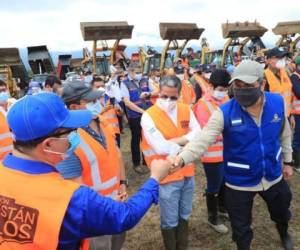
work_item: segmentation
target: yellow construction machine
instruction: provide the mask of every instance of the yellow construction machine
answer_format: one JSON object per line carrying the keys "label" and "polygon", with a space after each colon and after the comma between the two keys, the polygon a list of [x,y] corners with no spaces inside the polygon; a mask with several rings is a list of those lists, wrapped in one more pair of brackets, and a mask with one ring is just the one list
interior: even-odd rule
{"label": "yellow construction machine", "polygon": [[296,45],[300,42],[300,21],[291,21],[287,22],[279,22],[272,30],[275,35],[279,35],[281,36],[278,41],[277,40],[276,46],[284,49],[289,52],[293,54],[298,50],[299,52],[299,47],[298,45],[298,49]]}
{"label": "yellow construction machine", "polygon": [[[128,25],[127,22],[81,22],[80,25],[82,34],[84,41],[93,41],[93,49],[91,54],[87,48],[83,48],[83,59],[82,64],[96,75],[109,75],[109,65],[117,62],[117,61],[121,62],[124,67],[126,67],[127,59],[124,52],[126,46],[120,44],[120,39],[129,39],[132,37],[133,25]],[[112,40],[114,41],[112,46],[108,46],[108,40]],[[97,55],[98,51],[102,53],[101,55]]]}
{"label": "yellow construction machine", "polygon": [[25,89],[28,85],[29,78],[28,75],[27,71],[22,61],[19,52],[20,51],[16,48],[0,48],[0,78],[6,82],[11,96],[17,98],[21,96],[23,94],[19,91]]}

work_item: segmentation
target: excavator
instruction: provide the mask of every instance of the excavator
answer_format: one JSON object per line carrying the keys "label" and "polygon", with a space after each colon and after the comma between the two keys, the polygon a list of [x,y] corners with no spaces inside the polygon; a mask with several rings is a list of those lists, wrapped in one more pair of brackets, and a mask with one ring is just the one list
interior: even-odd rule
{"label": "excavator", "polygon": [[[140,49],[141,62],[143,70],[143,74],[148,74],[150,70],[154,68],[159,69],[161,74],[165,68],[169,68],[173,66],[173,62],[174,58],[178,58],[182,56],[182,53],[188,42],[193,39],[198,40],[205,29],[198,27],[196,23],[160,23],[159,25],[160,35],[162,39],[167,41],[161,53],[159,53],[153,49],[154,48],[149,47],[147,53],[144,49]],[[171,51],[175,51],[175,56],[170,53]],[[180,40],[184,40],[182,41],[180,45]]]}
{"label": "excavator", "polygon": [[[275,35],[280,35],[280,37],[276,44],[276,46],[282,48],[287,51],[293,54],[297,51],[297,44],[300,43],[300,21],[291,21],[289,22],[279,22],[272,30]],[[299,46],[298,49],[299,51]]]}
{"label": "excavator", "polygon": [[[123,68],[126,68],[128,64],[128,59],[124,52],[126,46],[120,44],[121,39],[129,39],[132,37],[132,33],[134,26],[127,23],[128,22],[122,21],[124,22],[81,22],[80,25],[81,30],[84,41],[93,41],[93,49],[91,53],[87,48],[83,48],[83,58],[82,63],[85,69],[94,73],[92,74],[106,76],[110,74],[109,69],[109,65],[119,62]],[[114,41],[112,46],[109,46],[107,40],[112,40]],[[102,53],[101,55],[97,55],[98,51]],[[100,43],[100,46],[97,44]]]}
{"label": "excavator", "polygon": [[25,93],[24,90],[28,85],[29,77],[26,69],[20,56],[18,48],[0,48],[0,78],[6,82],[11,96],[16,98],[20,97]]}
{"label": "excavator", "polygon": [[261,39],[261,38],[267,30],[267,29],[256,22],[239,22],[231,23],[227,22],[222,24],[222,30],[223,38],[227,39],[222,50],[212,50],[210,49],[206,40],[202,40],[202,55],[201,60],[202,64],[206,63],[208,64],[212,63],[216,65],[217,68],[221,68],[229,64],[234,64],[235,60],[239,61],[245,58],[252,58],[256,57],[257,53],[265,48],[265,46]]}
{"label": "excavator", "polygon": [[37,82],[43,85],[46,79],[49,74],[54,74],[55,72],[55,68],[50,54],[48,50],[46,45],[42,45],[40,46],[35,46],[27,47],[28,55],[28,62],[33,73],[32,80]]}

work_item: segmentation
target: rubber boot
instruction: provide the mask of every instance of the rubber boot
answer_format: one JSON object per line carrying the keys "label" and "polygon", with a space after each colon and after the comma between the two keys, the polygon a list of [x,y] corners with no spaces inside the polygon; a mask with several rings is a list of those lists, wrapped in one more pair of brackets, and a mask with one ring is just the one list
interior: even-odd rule
{"label": "rubber boot", "polygon": [[294,150],[293,153],[293,160],[295,172],[296,170],[299,174],[300,172],[300,151],[298,150]]}
{"label": "rubber boot", "polygon": [[218,194],[218,212],[219,216],[224,218],[229,219],[229,216],[226,208],[225,201],[225,188],[223,185],[220,189],[219,193]]}
{"label": "rubber boot", "polygon": [[169,229],[161,229],[162,234],[163,238],[164,245],[166,250],[176,250],[176,229],[178,228],[171,228]]}
{"label": "rubber boot", "polygon": [[228,228],[220,221],[218,214],[218,195],[216,194],[206,193],[206,198],[208,217],[208,224],[216,231],[220,233],[224,234],[228,232]]}
{"label": "rubber boot", "polygon": [[176,230],[176,250],[186,250],[188,246],[188,221],[183,219],[180,219]]}
{"label": "rubber boot", "polygon": [[292,250],[294,249],[293,245],[293,241],[291,236],[288,232],[288,224],[281,224],[277,223],[276,226],[278,233],[279,233],[282,245],[286,250]]}

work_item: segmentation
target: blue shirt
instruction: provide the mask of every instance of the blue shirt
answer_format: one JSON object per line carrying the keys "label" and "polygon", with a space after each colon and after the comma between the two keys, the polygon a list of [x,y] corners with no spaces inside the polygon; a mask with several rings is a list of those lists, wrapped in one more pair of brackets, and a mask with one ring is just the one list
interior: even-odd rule
{"label": "blue shirt", "polygon": [[[158,201],[158,189],[159,185],[157,181],[151,178],[126,202],[122,203],[99,195],[91,189],[81,185],[73,194],[71,198],[62,223],[59,236],[59,244],[57,249],[72,250],[79,249],[80,240],[86,238],[103,235],[117,234],[130,229],[136,225],[144,215],[154,202],[156,205]],[[43,174],[53,172],[58,172],[55,168],[45,163],[19,158],[10,154],[4,159],[2,164],[6,167],[32,175]]]}

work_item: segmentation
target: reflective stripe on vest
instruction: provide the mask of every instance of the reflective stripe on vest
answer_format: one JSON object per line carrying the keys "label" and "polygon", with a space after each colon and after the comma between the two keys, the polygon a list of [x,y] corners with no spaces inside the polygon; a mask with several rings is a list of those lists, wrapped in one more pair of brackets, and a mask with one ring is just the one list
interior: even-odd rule
{"label": "reflective stripe on vest", "polygon": [[6,117],[3,111],[0,108],[0,160],[2,160],[6,155],[12,151],[13,147],[13,142],[12,135],[10,132],[10,130],[6,120]]}
{"label": "reflective stripe on vest", "polygon": [[0,164],[0,181],[1,185],[0,194],[1,208],[0,245],[0,249],[21,250],[39,250],[43,249],[52,250],[56,250],[58,245],[59,235],[61,230],[61,226],[64,218],[71,198],[75,190],[79,188],[79,184],[71,181],[65,180],[56,172],[32,175],[24,172],[11,169]]}
{"label": "reflective stripe on vest", "polygon": [[[182,136],[188,133],[189,131],[190,113],[190,109],[188,105],[177,102],[177,127],[173,122],[167,114],[159,108],[156,104],[154,105],[146,111],[152,119],[157,129],[161,132],[165,139],[169,140],[169,139]],[[195,166],[192,162],[192,164],[188,164],[179,170],[172,174],[166,177],[161,183],[163,184],[175,181],[181,180],[185,177],[189,177],[194,176],[194,170]],[[144,157],[148,167],[150,167],[152,160],[157,159],[166,159],[167,155],[158,155],[152,147],[148,144],[146,139],[142,131],[142,136],[141,147]]]}
{"label": "reflective stripe on vest", "polygon": [[268,68],[265,71],[265,75],[268,83],[269,85],[269,91],[271,92],[280,94],[284,99],[285,103],[286,111],[286,116],[289,116],[291,112],[292,104],[292,85],[289,77],[284,69],[279,70],[280,78],[279,80],[272,71]]}
{"label": "reflective stripe on vest", "polygon": [[[201,162],[206,163],[222,162],[223,160],[223,147],[222,136],[218,136],[215,143],[209,147],[208,147],[207,151],[203,154],[201,158],[200,157]],[[215,111],[218,106],[207,100],[203,96],[197,103],[197,105],[200,105],[201,109],[197,111],[200,113],[196,115],[200,116],[204,116],[206,112],[208,113],[208,117],[210,117],[213,112]],[[203,128],[202,124],[200,124]],[[225,98],[224,101],[225,103]]]}
{"label": "reflective stripe on vest", "polygon": [[105,121],[101,121],[100,126],[102,130],[106,141],[107,147],[106,149],[97,141],[91,136],[82,129],[78,129],[81,139],[79,147],[75,151],[75,153],[80,159],[83,171],[82,172],[82,176],[84,184],[88,185],[97,192],[105,196],[113,197],[115,195],[115,191],[119,188],[120,160],[121,162],[120,156],[111,127],[109,124],[105,124]]}

